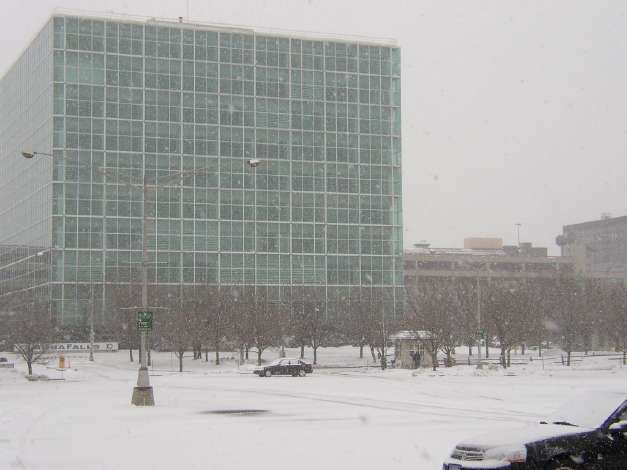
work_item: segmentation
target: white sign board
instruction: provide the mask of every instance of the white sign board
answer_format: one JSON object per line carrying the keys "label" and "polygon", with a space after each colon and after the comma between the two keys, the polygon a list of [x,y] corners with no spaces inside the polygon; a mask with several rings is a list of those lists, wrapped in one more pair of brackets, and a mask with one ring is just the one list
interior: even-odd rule
{"label": "white sign board", "polygon": [[[67,342],[63,343],[52,343],[47,345],[47,352],[51,353],[55,352],[62,353],[85,352],[89,352],[90,348],[90,343],[76,343]],[[118,342],[94,342],[94,352],[114,352],[118,351]],[[14,348],[15,352],[19,353],[18,344]],[[34,349],[39,352],[40,346],[36,345]]]}
{"label": "white sign board", "polygon": [[[51,352],[62,352],[66,353],[71,352],[88,352],[90,349],[90,343],[53,343],[48,345],[48,350]],[[114,352],[118,351],[118,342],[99,342],[94,344],[94,352]]]}

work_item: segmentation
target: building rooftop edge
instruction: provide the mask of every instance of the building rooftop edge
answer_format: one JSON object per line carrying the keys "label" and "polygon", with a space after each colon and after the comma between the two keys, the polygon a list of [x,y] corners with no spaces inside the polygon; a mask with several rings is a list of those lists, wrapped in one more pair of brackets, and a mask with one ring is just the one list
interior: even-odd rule
{"label": "building rooftop edge", "polygon": [[274,28],[253,27],[233,24],[213,23],[191,18],[180,22],[178,18],[156,17],[118,13],[113,11],[101,12],[77,9],[55,8],[51,17],[66,16],[72,16],[96,19],[123,21],[145,24],[151,24],[174,27],[202,28],[226,32],[264,34],[282,37],[288,37],[309,40],[344,42],[355,42],[374,46],[401,47],[395,38],[383,38],[366,36],[325,33]]}
{"label": "building rooftop edge", "polygon": [[504,262],[511,261],[538,262],[540,263],[549,261],[572,262],[571,258],[563,256],[539,256],[517,255],[513,256],[508,254],[502,250],[475,250],[459,248],[431,248],[427,249],[405,249],[403,256],[431,256],[435,258],[449,257],[459,257],[493,259],[497,259]]}
{"label": "building rooftop edge", "polygon": [[562,229],[572,228],[576,228],[588,226],[593,226],[599,224],[605,224],[622,223],[627,222],[627,216],[621,216],[617,217],[613,217],[606,219],[601,219],[589,221],[582,222],[573,224],[564,225]]}

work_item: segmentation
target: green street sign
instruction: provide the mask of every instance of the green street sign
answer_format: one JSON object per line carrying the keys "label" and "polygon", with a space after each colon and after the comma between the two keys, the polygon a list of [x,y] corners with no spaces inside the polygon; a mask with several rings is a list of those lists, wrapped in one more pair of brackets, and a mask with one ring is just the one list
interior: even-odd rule
{"label": "green street sign", "polygon": [[137,330],[152,330],[153,326],[153,312],[149,311],[137,311]]}

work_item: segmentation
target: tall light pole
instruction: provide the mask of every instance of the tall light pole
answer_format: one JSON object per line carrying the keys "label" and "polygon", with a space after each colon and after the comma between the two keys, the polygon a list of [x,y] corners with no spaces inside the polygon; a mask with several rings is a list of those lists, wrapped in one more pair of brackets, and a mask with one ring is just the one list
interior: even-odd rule
{"label": "tall light pole", "polygon": [[90,331],[89,340],[90,344],[89,355],[89,361],[92,362],[94,361],[94,353],[93,355],[95,335],[94,328],[94,311],[95,307],[94,296],[93,280],[92,279],[90,290]]}
{"label": "tall light pole", "polygon": [[[153,389],[150,383],[149,375],[147,365],[146,345],[147,341],[147,330],[143,328],[140,331],[140,365],[138,373],[137,385],[134,387],[132,397],[132,404],[138,406],[155,406]],[[147,201],[148,187],[145,170],[144,168],[142,190],[143,194],[142,215],[142,262],[141,260],[142,272],[141,307],[143,312],[147,312],[148,304],[148,260],[147,237],[148,220],[147,211]]]}
{"label": "tall light pole", "polygon": [[516,223],[515,226],[516,226],[517,234],[517,242],[519,248],[520,246],[520,228],[522,224],[520,223]]}
{"label": "tall light pole", "polygon": [[254,198],[254,233],[253,240],[254,246],[253,250],[254,262],[254,275],[253,279],[254,285],[254,290],[256,294],[257,283],[256,281],[257,267],[257,256],[256,258],[257,250],[256,238],[257,234],[257,220],[256,216],[257,208],[256,201],[257,203],[256,192],[256,170],[257,166],[263,162],[259,159],[250,159],[246,162],[253,170],[253,178],[254,182],[253,186]]}
{"label": "tall light pole", "polygon": [[[140,333],[140,366],[138,374],[137,386],[133,389],[132,404],[140,406],[154,406],[154,397],[153,390],[150,384],[148,369],[146,363],[146,330],[142,329]],[[144,169],[143,180],[143,199],[142,252],[142,311],[145,312],[148,306],[148,294],[147,285],[148,281],[147,268],[148,263],[147,248],[147,212],[146,208],[148,187],[145,171]],[[94,310],[93,289],[93,279],[92,281],[91,293],[90,324],[90,361],[93,361],[94,324],[93,321]],[[36,156],[54,157],[52,154],[42,152],[26,151],[20,152],[24,158],[31,159]],[[104,173],[108,168],[99,168]]]}
{"label": "tall light pole", "polygon": [[[142,328],[140,332],[140,366],[138,372],[137,386],[134,387],[131,403],[137,406],[154,406],[154,396],[153,389],[150,383],[149,375],[147,365],[147,353],[146,349],[147,341],[147,330]],[[158,181],[153,184],[148,184],[144,165],[142,181],[142,192],[143,196],[142,207],[142,259],[141,263],[142,267],[141,311],[146,312],[148,308],[148,244],[147,240],[148,218],[147,208],[148,194],[149,188],[157,186]],[[42,152],[24,151],[20,154],[28,160],[40,155],[50,157],[54,155]],[[92,285],[91,332],[90,334],[91,350],[93,352],[93,313],[94,309],[93,302],[93,282]],[[184,175],[193,174],[204,173],[204,171],[178,171],[174,176],[182,178]],[[260,163],[260,160],[249,160],[248,164],[254,168]],[[103,167],[98,169],[103,173],[110,168]],[[140,186],[137,184],[130,184],[130,186]],[[90,360],[93,360],[92,354],[90,352]],[[106,206],[102,209],[106,212]]]}
{"label": "tall light pole", "polygon": [[[138,375],[137,386],[133,389],[132,404],[139,406],[154,406],[154,398],[153,389],[150,383],[149,375],[147,365],[147,353],[146,349],[147,341],[147,330],[142,328],[140,332],[140,367],[138,371]],[[155,185],[149,185],[147,181],[146,174],[144,169],[142,189],[143,196],[142,213],[143,211],[142,224],[142,293],[141,307],[143,312],[147,312],[148,306],[148,252],[147,237],[148,221],[147,204],[149,187],[158,185],[159,181],[155,181]],[[181,178],[186,175],[204,173],[204,171],[180,171],[175,173],[172,177]]]}
{"label": "tall light pole", "polygon": [[476,290],[477,302],[476,306],[477,320],[477,329],[478,337],[477,346],[478,358],[479,364],[481,359],[481,341],[482,337],[481,326],[481,297],[480,278],[481,277],[477,276],[476,281]]}

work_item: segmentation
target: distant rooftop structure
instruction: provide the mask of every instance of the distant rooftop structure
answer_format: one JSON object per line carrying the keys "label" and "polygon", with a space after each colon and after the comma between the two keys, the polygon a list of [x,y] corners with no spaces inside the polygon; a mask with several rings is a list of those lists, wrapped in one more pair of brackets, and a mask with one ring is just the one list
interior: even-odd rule
{"label": "distant rooftop structure", "polygon": [[464,248],[474,250],[499,250],[503,248],[503,240],[500,238],[474,237],[469,238],[464,238]]}
{"label": "distant rooftop structure", "polygon": [[406,285],[414,283],[419,279],[434,278],[501,278],[505,279],[556,278],[562,275],[572,275],[574,269],[572,260],[564,257],[549,257],[547,247],[535,247],[529,242],[524,242],[517,246],[503,244],[501,238],[465,238],[463,248],[443,248],[431,247],[429,243],[423,241],[415,244],[413,248],[405,250],[404,263]]}
{"label": "distant rooftop structure", "polygon": [[473,237],[464,239],[464,248],[443,248],[433,247],[428,243],[424,241],[414,244],[412,248],[405,250],[406,254],[456,255],[481,256],[498,256],[521,257],[530,257],[539,258],[548,256],[548,249],[544,247],[534,247],[531,242],[521,242],[519,246],[511,245],[503,245],[502,238],[483,238]]}

